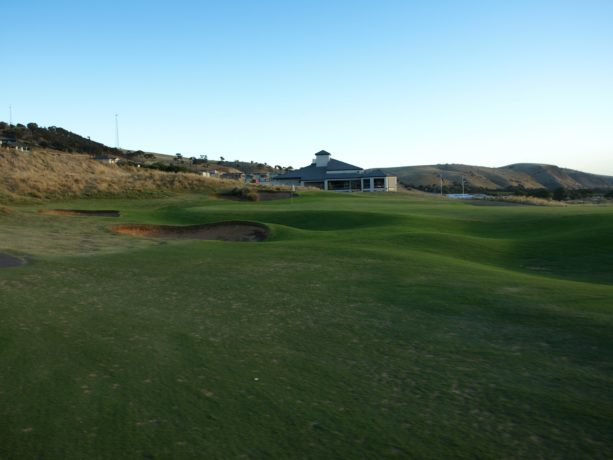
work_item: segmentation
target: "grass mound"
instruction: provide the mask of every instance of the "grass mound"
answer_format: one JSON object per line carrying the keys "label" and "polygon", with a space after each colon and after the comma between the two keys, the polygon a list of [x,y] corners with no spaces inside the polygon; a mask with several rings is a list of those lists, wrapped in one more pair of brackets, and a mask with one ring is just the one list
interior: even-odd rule
{"label": "grass mound", "polygon": [[232,187],[234,188],[222,190],[216,194],[219,198],[242,201],[268,201],[288,199],[299,195],[289,190],[264,189],[260,190],[251,187]]}

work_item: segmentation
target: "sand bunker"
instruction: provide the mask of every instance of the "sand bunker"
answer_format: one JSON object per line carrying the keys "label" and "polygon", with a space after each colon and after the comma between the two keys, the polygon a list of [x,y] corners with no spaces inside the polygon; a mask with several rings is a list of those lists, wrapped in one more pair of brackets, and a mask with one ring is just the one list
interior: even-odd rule
{"label": "sand bunker", "polygon": [[272,192],[262,191],[258,193],[259,199],[262,201],[276,200],[283,199],[287,199],[298,196],[296,193],[290,192]]}
{"label": "sand bunker", "polygon": [[4,253],[0,253],[0,268],[18,267],[24,265],[26,261],[24,259],[11,255]]}
{"label": "sand bunker", "polygon": [[86,216],[109,217],[120,217],[120,212],[116,210],[80,210],[58,209],[53,209],[51,210],[41,210],[38,212],[45,214],[55,215],[70,216]]}
{"label": "sand bunker", "polygon": [[269,232],[268,226],[255,222],[241,221],[226,221],[216,223],[186,226],[149,225],[145,224],[120,225],[112,227],[113,231],[134,236],[180,239],[191,239],[252,242],[263,241],[267,239]]}
{"label": "sand bunker", "polygon": [[[257,201],[266,201],[286,199],[299,196],[296,193],[288,191],[257,191]],[[227,193],[220,193],[216,195],[218,198],[236,201],[254,201],[256,200],[251,200],[248,196],[239,194]]]}

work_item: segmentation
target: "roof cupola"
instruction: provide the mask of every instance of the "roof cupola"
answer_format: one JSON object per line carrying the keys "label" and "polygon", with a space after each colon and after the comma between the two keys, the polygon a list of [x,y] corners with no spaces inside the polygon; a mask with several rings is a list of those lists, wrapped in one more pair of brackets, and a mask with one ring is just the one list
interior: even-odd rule
{"label": "roof cupola", "polygon": [[331,154],[324,150],[322,150],[315,154],[315,165],[318,167],[326,167],[328,163],[330,160]]}

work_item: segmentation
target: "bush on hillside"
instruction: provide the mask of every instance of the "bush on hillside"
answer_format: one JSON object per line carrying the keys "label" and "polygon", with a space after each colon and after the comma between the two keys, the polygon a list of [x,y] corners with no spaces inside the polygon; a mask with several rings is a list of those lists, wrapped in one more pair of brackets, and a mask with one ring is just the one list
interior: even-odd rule
{"label": "bush on hillside", "polygon": [[180,172],[198,174],[188,168],[174,164],[168,164],[157,162],[149,165],[142,165],[143,168],[159,170],[159,171],[179,173]]}
{"label": "bush on hillside", "polygon": [[85,153],[92,155],[102,155],[107,154],[117,156],[121,156],[121,152],[117,149],[108,147],[103,144],[81,136],[59,127],[52,126],[47,128],[39,127],[37,123],[30,122],[26,125],[20,124],[10,126],[3,122],[0,125],[0,136],[10,138],[25,143],[31,147],[52,148],[56,150],[72,153],[74,152]]}
{"label": "bush on hillside", "polygon": [[221,191],[219,194],[225,196],[235,197],[242,200],[255,201],[259,201],[259,196],[256,190],[248,187],[234,187],[234,188]]}

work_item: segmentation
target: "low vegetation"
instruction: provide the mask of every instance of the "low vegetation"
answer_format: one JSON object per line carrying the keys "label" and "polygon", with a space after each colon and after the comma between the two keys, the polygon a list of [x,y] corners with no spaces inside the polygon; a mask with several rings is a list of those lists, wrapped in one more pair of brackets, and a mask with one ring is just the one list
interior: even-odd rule
{"label": "low vegetation", "polygon": [[[0,408],[0,458],[42,458],[468,458],[611,458],[613,439],[613,239],[613,207],[481,206],[429,197],[424,194],[335,194],[303,191],[297,199],[260,202],[221,200],[200,193],[155,199],[81,199],[45,203],[44,209],[117,210],[120,217],[82,217],[42,214],[40,204],[6,205],[8,212],[0,214],[0,251],[27,260],[25,266],[0,269]],[[271,231],[266,242],[245,243],[123,235],[110,231],[114,225],[188,226],[236,220],[264,223]]]}
{"label": "low vegetation", "polygon": [[253,187],[235,187],[227,189],[222,189],[218,194],[223,197],[236,198],[234,199],[253,201],[259,201],[259,196],[257,190]]}
{"label": "low vegetation", "polygon": [[71,153],[83,153],[93,155],[121,155],[122,151],[84,137],[62,128],[53,126],[49,127],[41,127],[35,123],[10,125],[5,122],[0,122],[0,137],[14,141],[31,149],[35,148],[50,149]]}
{"label": "low vegetation", "polygon": [[190,173],[171,173],[130,166],[113,165],[94,160],[87,155],[66,153],[48,150],[36,150],[29,152],[10,150],[0,150],[0,202],[11,202],[32,199],[53,199],[79,197],[142,197],[161,196],[177,192],[203,192],[230,186],[236,182],[203,177]]}

